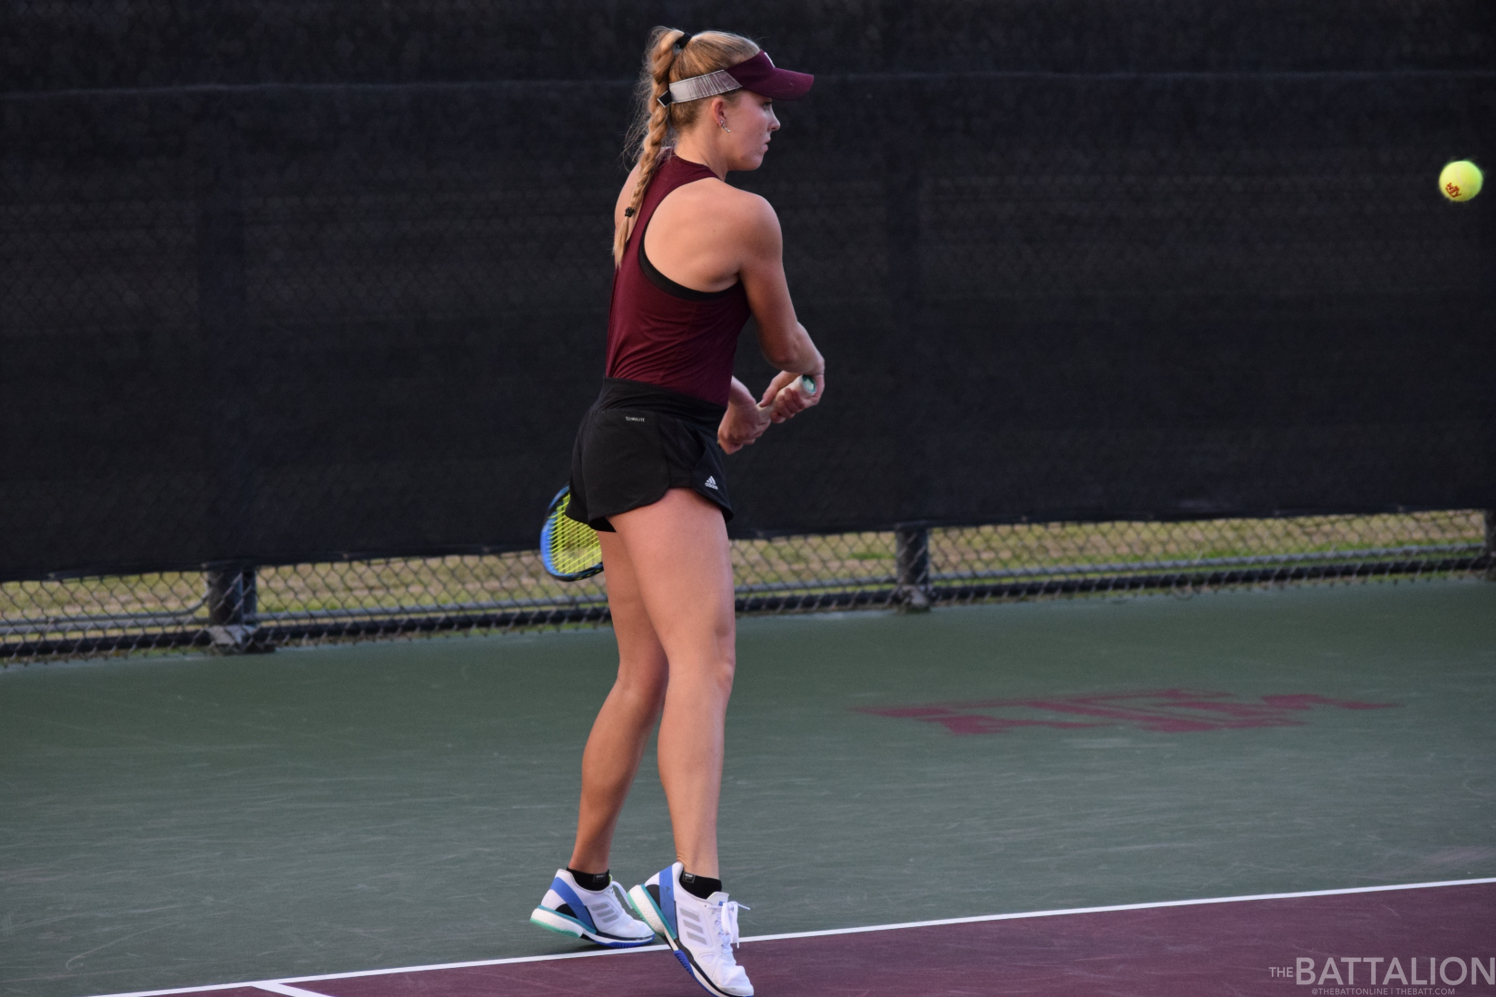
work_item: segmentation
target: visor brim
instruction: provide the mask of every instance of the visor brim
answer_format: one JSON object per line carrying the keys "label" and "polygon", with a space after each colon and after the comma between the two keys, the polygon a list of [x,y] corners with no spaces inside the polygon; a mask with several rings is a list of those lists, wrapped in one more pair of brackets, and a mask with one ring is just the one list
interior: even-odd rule
{"label": "visor brim", "polygon": [[814,79],[812,75],[777,69],[770,77],[753,83],[743,83],[745,88],[759,94],[777,100],[796,100],[806,95],[811,89]]}
{"label": "visor brim", "polygon": [[762,52],[750,59],[724,70],[746,89],[776,100],[796,100],[806,95],[813,85],[814,79],[813,75],[775,68],[766,53]]}

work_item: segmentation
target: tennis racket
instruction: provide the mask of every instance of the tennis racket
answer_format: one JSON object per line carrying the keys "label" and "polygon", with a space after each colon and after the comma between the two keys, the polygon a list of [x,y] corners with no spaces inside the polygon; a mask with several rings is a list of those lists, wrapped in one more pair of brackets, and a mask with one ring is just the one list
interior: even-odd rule
{"label": "tennis racket", "polygon": [[[603,570],[602,551],[596,530],[565,515],[570,495],[569,487],[565,486],[551,499],[540,535],[540,551],[543,565],[548,574],[561,581],[574,581],[593,576]],[[816,383],[812,377],[803,375],[797,383],[804,392],[810,395],[816,392]],[[759,406],[762,411],[768,411],[771,406]]]}
{"label": "tennis racket", "polygon": [[570,497],[569,487],[565,486],[552,499],[540,534],[540,551],[544,568],[553,577],[563,581],[575,581],[592,576],[603,570],[602,552],[596,531],[586,524],[575,521],[564,514]]}

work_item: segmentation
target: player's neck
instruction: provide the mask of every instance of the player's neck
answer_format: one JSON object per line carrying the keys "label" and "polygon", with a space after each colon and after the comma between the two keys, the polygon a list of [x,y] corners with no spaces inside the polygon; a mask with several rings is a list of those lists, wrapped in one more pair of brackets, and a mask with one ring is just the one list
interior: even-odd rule
{"label": "player's neck", "polygon": [[726,180],[728,171],[728,157],[715,148],[705,148],[704,143],[699,142],[696,135],[688,134],[680,137],[674,149],[674,153],[678,158],[707,167],[722,181]]}

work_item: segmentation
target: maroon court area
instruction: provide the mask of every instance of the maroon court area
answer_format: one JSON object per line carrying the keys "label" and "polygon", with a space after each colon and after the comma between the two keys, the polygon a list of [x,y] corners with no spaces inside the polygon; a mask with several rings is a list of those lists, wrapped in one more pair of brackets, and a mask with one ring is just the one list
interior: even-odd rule
{"label": "maroon court area", "polygon": [[1395,708],[1402,704],[1342,700],[1309,693],[1273,694],[1251,699],[1218,690],[1171,689],[1046,698],[998,699],[918,705],[856,708],[856,712],[937,724],[958,735],[1000,734],[1022,727],[1048,727],[1062,729],[1113,726],[1167,733],[1193,733],[1213,730],[1281,726],[1302,726],[1313,709],[1369,710]]}
{"label": "maroon court area", "polygon": [[[1494,994],[1494,982],[1469,980],[1474,960],[1493,973],[1496,889],[1493,883],[1327,896],[1231,902],[1037,917],[751,942],[738,951],[760,997],[991,997],[998,994],[1043,997],[1201,997],[1213,995],[1289,997],[1338,993],[1329,966],[1349,993],[1379,993],[1392,959],[1399,959],[1406,987],[1393,975],[1384,994]],[[703,993],[667,951],[653,951],[584,958],[300,982],[296,987],[336,997],[493,997],[497,995],[689,997]],[[1447,959],[1462,959],[1463,983],[1425,985],[1429,969]],[[1321,983],[1299,983],[1295,974],[1300,957],[1306,974],[1322,973]],[[1459,979],[1459,963],[1446,962],[1447,980]]]}

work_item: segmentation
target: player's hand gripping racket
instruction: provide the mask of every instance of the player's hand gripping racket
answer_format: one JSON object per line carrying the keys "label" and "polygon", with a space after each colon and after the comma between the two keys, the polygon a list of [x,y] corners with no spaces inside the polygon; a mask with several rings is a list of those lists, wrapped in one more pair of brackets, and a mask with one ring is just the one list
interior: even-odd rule
{"label": "player's hand gripping racket", "polygon": [[[816,381],[810,375],[803,375],[796,381],[792,382],[783,388],[783,391],[796,384],[806,396],[813,396],[817,390]],[[773,397],[770,403],[756,406],[763,412],[770,412],[774,407],[777,395]]]}
{"label": "player's hand gripping racket", "polygon": [[775,420],[773,416],[776,401],[784,392],[796,390],[808,396],[815,394],[817,389],[816,382],[811,376],[803,375],[784,386],[767,402],[756,403],[757,416],[768,421],[760,424],[754,435],[737,435],[733,432],[726,433],[725,426],[730,424],[729,415],[734,413],[732,408],[721,425],[718,437],[720,448],[726,453],[733,453],[755,442],[764,432],[769,422],[782,421],[797,413],[788,414],[781,420]]}

